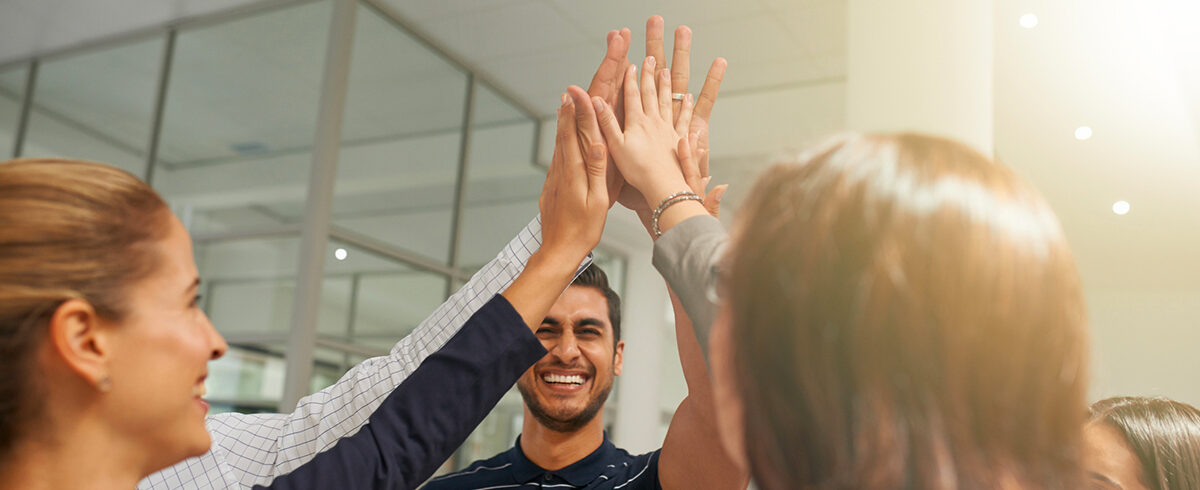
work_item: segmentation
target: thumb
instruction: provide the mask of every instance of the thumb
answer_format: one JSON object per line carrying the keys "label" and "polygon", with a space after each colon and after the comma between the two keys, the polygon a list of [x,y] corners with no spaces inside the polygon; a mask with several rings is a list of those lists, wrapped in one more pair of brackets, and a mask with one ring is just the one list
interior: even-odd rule
{"label": "thumb", "polygon": [[719,217],[719,213],[722,199],[728,188],[728,184],[723,184],[713,188],[713,190],[709,192],[704,201],[705,209],[714,217]]}

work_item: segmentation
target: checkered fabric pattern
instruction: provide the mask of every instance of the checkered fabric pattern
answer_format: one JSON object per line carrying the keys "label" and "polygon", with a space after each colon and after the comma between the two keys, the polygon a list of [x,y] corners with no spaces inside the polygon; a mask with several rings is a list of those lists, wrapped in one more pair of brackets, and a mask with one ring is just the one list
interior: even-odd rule
{"label": "checkered fabric pattern", "polygon": [[[289,414],[248,414],[226,413],[209,416],[206,425],[214,441],[210,451],[199,457],[189,459],[148,477],[139,484],[138,489],[238,489],[270,484],[276,478],[294,470],[335,445],[339,439],[352,435],[362,428],[384,399],[420,365],[425,358],[445,345],[474,313],[496,294],[504,290],[520,273],[531,255],[542,244],[540,215],[532,221],[493,259],[407,336],[398,342],[387,356],[369,359],[349,370],[337,383],[300,401],[295,411]],[[591,263],[590,255],[579,270]]]}

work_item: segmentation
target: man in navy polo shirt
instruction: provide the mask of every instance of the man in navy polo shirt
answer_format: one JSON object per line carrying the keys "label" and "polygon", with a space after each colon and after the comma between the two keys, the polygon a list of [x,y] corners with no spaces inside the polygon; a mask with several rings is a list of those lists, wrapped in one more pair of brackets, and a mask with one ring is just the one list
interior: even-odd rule
{"label": "man in navy polo shirt", "polygon": [[[609,287],[604,272],[592,264],[561,295],[535,333],[549,353],[519,378],[517,385],[525,401],[522,432],[512,448],[489,459],[473,462],[465,470],[429,480],[425,490],[518,488],[659,489],[677,490],[746,488],[749,479],[745,470],[739,469],[727,455],[718,437],[707,364],[690,322],[676,298],[672,296],[680,358],[689,393],[675,411],[662,449],[636,456],[612,445],[603,429],[603,406],[616,376],[621,374],[624,342],[620,340],[620,299]],[[725,66],[715,62],[703,87],[688,132],[699,134],[706,151],[707,122]],[[676,31],[672,71],[673,92],[687,92],[691,32],[684,26]],[[646,53],[664,67],[663,18],[654,15],[646,24]],[[609,38],[622,51],[628,48],[628,30],[622,30],[620,39]],[[602,90],[620,92],[620,86],[600,84]],[[642,209],[638,214],[648,226],[649,210]],[[719,198],[708,204],[714,215]],[[630,204],[624,193],[620,202]]]}
{"label": "man in navy polo shirt", "polygon": [[524,374],[516,384],[526,404],[522,432],[512,448],[489,459],[474,462],[462,471],[432,479],[424,488],[428,490],[460,489],[543,488],[633,489],[707,489],[746,488],[747,477],[728,458],[718,440],[706,367],[686,316],[673,296],[680,355],[690,393],[674,414],[663,449],[636,456],[612,445],[603,429],[602,408],[612,386],[614,376],[621,374],[624,342],[620,340],[620,298],[609,287],[605,273],[594,264],[584,271],[557,300],[535,333],[550,352]]}

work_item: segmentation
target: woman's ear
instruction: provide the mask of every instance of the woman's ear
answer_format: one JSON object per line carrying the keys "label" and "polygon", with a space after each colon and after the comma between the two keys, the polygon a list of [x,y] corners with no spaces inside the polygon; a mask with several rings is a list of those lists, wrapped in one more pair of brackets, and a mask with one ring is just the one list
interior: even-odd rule
{"label": "woman's ear", "polygon": [[91,304],[83,299],[70,299],[61,304],[55,311],[49,322],[49,340],[52,351],[63,363],[89,383],[101,391],[107,391],[111,385],[109,374],[109,352],[99,316]]}

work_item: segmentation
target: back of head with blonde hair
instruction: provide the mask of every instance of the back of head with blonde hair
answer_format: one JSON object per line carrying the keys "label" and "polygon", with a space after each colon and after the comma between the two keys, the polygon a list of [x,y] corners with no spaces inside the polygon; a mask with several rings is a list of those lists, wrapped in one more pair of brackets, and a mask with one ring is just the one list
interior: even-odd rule
{"label": "back of head with blonde hair", "polygon": [[98,163],[64,160],[17,160],[0,163],[0,462],[8,458],[14,445],[37,418],[40,406],[39,381],[34,354],[46,337],[48,321],[58,306],[70,299],[85,299],[105,318],[119,320],[126,313],[125,294],[128,286],[149,274],[158,263],[158,253],[153,251],[153,244],[167,235],[169,211],[163,200],[150,187],[125,171]]}
{"label": "back of head with blonde hair", "polygon": [[820,149],[804,162],[774,166],[759,179],[743,207],[728,266],[727,286],[731,310],[735,370],[745,407],[745,445],[755,481],[764,489],[900,489],[1077,488],[1082,426],[1086,418],[1086,312],[1077,271],[1056,217],[1038,193],[1011,171],[958,142],[920,135],[848,135]]}

